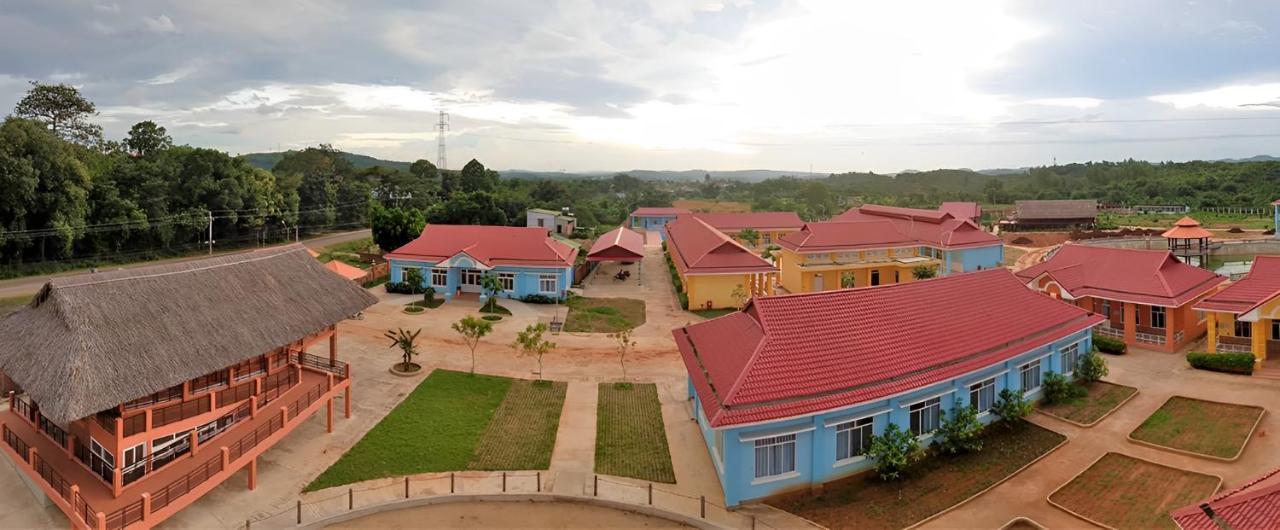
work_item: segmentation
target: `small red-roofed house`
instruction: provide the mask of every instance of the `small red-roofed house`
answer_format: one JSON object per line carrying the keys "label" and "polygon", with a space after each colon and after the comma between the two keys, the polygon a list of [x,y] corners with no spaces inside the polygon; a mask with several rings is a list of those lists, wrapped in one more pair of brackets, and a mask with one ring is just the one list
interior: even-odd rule
{"label": "small red-roofed house", "polygon": [[429,224],[419,237],[386,255],[390,268],[390,282],[404,282],[408,269],[420,270],[424,287],[429,286],[449,300],[459,293],[482,293],[484,275],[495,275],[500,286],[497,297],[518,299],[532,295],[563,298],[573,280],[573,268],[579,249],[552,237],[548,228],[498,226]]}
{"label": "small red-roofed house", "polygon": [[1181,530],[1267,530],[1280,528],[1280,469],[1275,469],[1233,490],[1218,495],[1206,501],[1172,511],[1170,515]]}
{"label": "small red-roofed house", "polygon": [[691,211],[683,208],[661,207],[639,207],[629,215],[629,228],[646,231],[658,231],[664,240],[666,236],[665,226],[679,216],[692,213]]}
{"label": "small red-roofed house", "polygon": [[666,247],[669,258],[682,284],[682,303],[687,296],[687,309],[696,310],[740,307],[748,298],[772,294],[777,269],[774,265],[696,216],[684,214],[666,225]]}
{"label": "small red-roofed house", "polygon": [[1269,358],[1280,358],[1280,256],[1259,255],[1255,258],[1248,275],[1197,303],[1193,308],[1206,313],[1208,322],[1208,350],[1217,353],[1252,353],[1259,363]]}
{"label": "small red-roofed house", "polygon": [[1130,346],[1173,352],[1197,340],[1206,333],[1206,318],[1192,309],[1194,305],[1217,290],[1228,279],[1210,271],[1186,264],[1167,251],[1127,249],[1073,244],[1065,244],[1047,260],[1015,273],[1030,288],[1073,303],[1108,319],[1096,329],[1099,334],[1122,340]]}
{"label": "small red-roofed house", "polygon": [[693,409],[729,506],[841,479],[874,467],[866,452],[873,436],[881,435],[891,422],[929,443],[944,417],[955,407],[976,407],[981,422],[993,421],[992,405],[1002,390],[1020,392],[1032,400],[1040,398],[1045,373],[1061,373],[1091,349],[1091,329],[1104,319],[1076,306],[1031,291],[1007,269],[995,269],[922,281],[876,287],[754,298],[740,311],[672,331],[688,374]]}

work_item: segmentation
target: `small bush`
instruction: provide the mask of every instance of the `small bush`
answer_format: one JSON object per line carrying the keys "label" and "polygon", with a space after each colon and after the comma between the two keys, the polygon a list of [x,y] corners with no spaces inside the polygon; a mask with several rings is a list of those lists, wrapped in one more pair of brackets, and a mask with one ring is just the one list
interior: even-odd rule
{"label": "small bush", "polygon": [[385,284],[385,288],[388,293],[397,294],[422,294],[426,291],[421,285],[417,285],[404,282],[389,282]]}
{"label": "small bush", "polygon": [[1021,420],[1031,412],[1031,403],[1027,401],[1022,392],[1006,388],[999,393],[998,400],[993,404],[992,412],[999,416],[1002,422],[1011,425]]}
{"label": "small bush", "polygon": [[1044,390],[1044,400],[1046,404],[1060,403],[1068,401],[1076,398],[1083,397],[1087,394],[1087,390],[1083,387],[1072,382],[1060,373],[1051,373],[1045,375],[1043,384]]}
{"label": "small bush", "polygon": [[1253,373],[1255,359],[1252,353],[1211,353],[1191,352],[1187,354],[1187,362],[1194,368],[1213,371],[1250,375]]}
{"label": "small bush", "polygon": [[548,295],[538,294],[528,294],[521,298],[520,300],[527,303],[536,304],[553,304],[557,303],[557,298]]}
{"label": "small bush", "polygon": [[1080,360],[1075,372],[1076,376],[1082,381],[1086,383],[1092,383],[1100,380],[1109,374],[1109,370],[1107,362],[1104,358],[1093,351],[1089,351]]}
{"label": "small bush", "polygon": [[872,441],[867,451],[867,455],[875,460],[877,474],[883,480],[887,481],[899,479],[904,471],[921,458],[922,453],[918,439],[908,431],[901,429],[896,423],[890,423],[881,435],[872,437]]}
{"label": "small bush", "polygon": [[983,443],[980,435],[984,425],[978,420],[976,409],[961,403],[959,399],[956,399],[948,416],[938,428],[939,446],[943,452],[951,455],[978,451],[982,449]]}
{"label": "small bush", "polygon": [[500,321],[504,318],[500,315],[492,314],[486,314],[481,316],[482,319],[493,322]]}
{"label": "small bush", "polygon": [[1127,345],[1121,340],[1096,334],[1093,334],[1093,345],[1100,351],[1106,353],[1119,355],[1127,353]]}
{"label": "small bush", "polygon": [[689,299],[687,293],[681,292],[677,294],[681,308],[687,310],[689,309]]}
{"label": "small bush", "polygon": [[423,291],[424,301],[428,307],[433,306],[435,301],[435,296],[436,292],[433,287],[428,287]]}

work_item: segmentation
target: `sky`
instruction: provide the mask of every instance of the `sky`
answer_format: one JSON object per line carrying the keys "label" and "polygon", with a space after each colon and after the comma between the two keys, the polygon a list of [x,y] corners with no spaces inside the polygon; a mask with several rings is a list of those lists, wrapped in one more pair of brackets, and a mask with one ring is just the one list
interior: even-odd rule
{"label": "sky", "polygon": [[448,111],[447,166],[455,169],[473,157],[492,168],[579,171],[642,169],[766,169],[830,172],[1014,167],[1131,158],[1158,161],[1280,155],[1280,3],[1273,0],[882,0],[566,0],[562,1],[278,0],[163,1],[159,0],[0,0],[0,110],[17,102],[32,80],[73,84],[97,105],[107,137],[122,138],[133,123],[150,119],[167,128],[177,143],[222,149],[234,154],[295,149],[327,142],[340,149],[394,160],[437,159],[437,112]]}

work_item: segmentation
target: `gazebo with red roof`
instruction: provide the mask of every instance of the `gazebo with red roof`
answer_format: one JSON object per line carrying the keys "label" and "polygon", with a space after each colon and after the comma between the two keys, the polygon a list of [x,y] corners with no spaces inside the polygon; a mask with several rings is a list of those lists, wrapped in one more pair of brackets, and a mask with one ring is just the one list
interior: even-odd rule
{"label": "gazebo with red roof", "polygon": [[[641,262],[644,256],[644,235],[621,226],[604,234],[595,240],[587,254],[586,259],[590,262],[598,263],[603,262],[617,262],[624,265]],[[637,281],[642,284],[641,267],[636,267]]]}
{"label": "gazebo with red roof", "polygon": [[1174,227],[1161,234],[1168,242],[1168,250],[1184,262],[1201,267],[1207,267],[1212,233],[1201,227],[1200,223],[1188,216],[1184,216],[1176,222]]}
{"label": "gazebo with red roof", "polygon": [[1227,278],[1182,262],[1167,251],[1127,249],[1075,244],[1066,244],[1059,248],[1050,259],[1015,273],[1030,288],[1073,303],[1108,319],[1097,330],[1100,334],[1123,340],[1129,345],[1172,352],[1199,339],[1206,331],[1206,323],[1191,309],[1194,304],[1214,292]]}
{"label": "gazebo with red roof", "polygon": [[754,298],[740,311],[672,331],[687,372],[693,409],[729,506],[842,479],[872,468],[875,462],[865,454],[871,440],[894,424],[929,444],[944,417],[956,407],[974,407],[981,422],[993,421],[992,405],[1003,389],[1023,394],[1030,400],[1040,399],[1045,374],[1069,372],[1091,348],[1091,330],[1103,317],[1029,290],[1008,269],[995,269],[917,282],[864,288]]}

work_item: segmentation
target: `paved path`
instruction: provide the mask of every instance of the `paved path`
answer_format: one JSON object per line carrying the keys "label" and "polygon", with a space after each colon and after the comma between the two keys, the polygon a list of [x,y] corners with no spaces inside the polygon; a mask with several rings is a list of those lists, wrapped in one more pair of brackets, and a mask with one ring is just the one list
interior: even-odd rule
{"label": "paved path", "polygon": [[598,399],[597,384],[589,382],[571,382],[568,386],[550,466],[552,476],[552,492],[576,495],[589,494],[586,485],[594,470],[595,441],[596,437],[596,414]]}
{"label": "paved path", "polygon": [[[50,278],[85,273],[88,268],[61,272],[53,274],[47,274],[4,280],[0,280],[0,298],[7,298],[35,294]],[[318,250],[334,244],[371,237],[371,231],[367,229],[325,235],[302,241],[307,247]],[[109,266],[102,269],[131,268],[162,263],[176,263],[206,258],[207,254],[200,254],[190,256]],[[228,255],[256,251],[257,247],[216,253],[220,255]]]}

